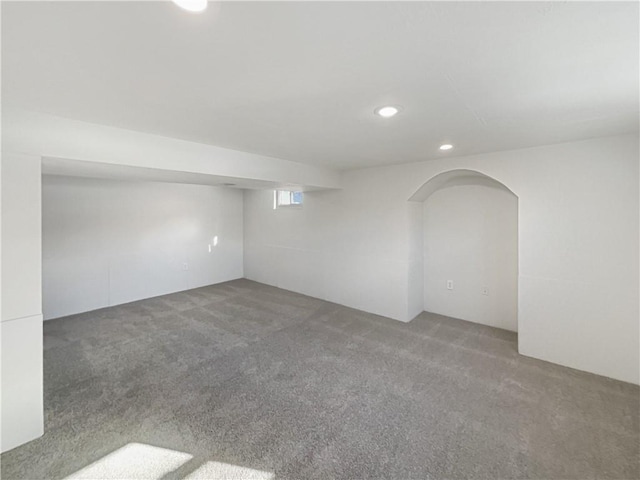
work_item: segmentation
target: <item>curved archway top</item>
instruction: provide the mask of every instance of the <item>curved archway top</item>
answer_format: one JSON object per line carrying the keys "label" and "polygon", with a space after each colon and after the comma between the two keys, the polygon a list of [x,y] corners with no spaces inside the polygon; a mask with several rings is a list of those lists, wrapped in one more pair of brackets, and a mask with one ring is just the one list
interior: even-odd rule
{"label": "curved archway top", "polygon": [[461,169],[457,169],[441,173],[433,177],[424,183],[409,199],[409,201],[422,202],[438,190],[445,188],[456,186],[477,185],[485,186],[506,191],[516,196],[514,192],[501,182],[487,175],[473,170]]}

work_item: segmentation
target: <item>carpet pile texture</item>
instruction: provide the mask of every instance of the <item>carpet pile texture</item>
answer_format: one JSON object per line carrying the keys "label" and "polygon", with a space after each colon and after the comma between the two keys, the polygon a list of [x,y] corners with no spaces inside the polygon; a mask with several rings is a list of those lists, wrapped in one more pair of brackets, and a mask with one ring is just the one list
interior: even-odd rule
{"label": "carpet pile texture", "polygon": [[250,281],[238,280],[45,322],[45,436],[1,455],[2,479],[120,478],[187,479],[199,478],[310,479],[443,479],[447,478],[632,479],[640,478],[639,387],[518,355],[514,333],[427,313],[406,324]]}

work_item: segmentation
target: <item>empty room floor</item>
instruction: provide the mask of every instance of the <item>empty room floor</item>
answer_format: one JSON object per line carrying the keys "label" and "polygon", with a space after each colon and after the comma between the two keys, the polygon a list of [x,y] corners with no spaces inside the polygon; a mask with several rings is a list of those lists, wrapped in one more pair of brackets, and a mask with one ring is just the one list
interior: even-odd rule
{"label": "empty room floor", "polygon": [[2,455],[2,479],[117,478],[233,478],[278,479],[451,478],[639,478],[639,387],[520,356],[514,333],[427,313],[406,324],[246,280],[239,280],[44,322],[45,436]]}

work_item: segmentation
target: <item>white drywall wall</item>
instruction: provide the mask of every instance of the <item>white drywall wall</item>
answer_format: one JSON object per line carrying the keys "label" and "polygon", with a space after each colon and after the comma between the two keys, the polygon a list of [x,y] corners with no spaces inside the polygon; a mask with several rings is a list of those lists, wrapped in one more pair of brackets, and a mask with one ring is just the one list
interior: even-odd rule
{"label": "white drywall wall", "polygon": [[4,452],[43,435],[43,359],[41,281],[41,186],[40,157],[3,153],[0,167],[2,171],[2,198],[1,207],[2,241],[1,245],[2,265],[2,312],[0,325],[1,381],[0,451]]}
{"label": "white drywall wall", "polygon": [[247,277],[407,322],[423,308],[423,264],[416,254],[423,240],[423,223],[415,208],[423,205],[406,201],[432,177],[454,169],[469,169],[489,176],[504,184],[519,197],[519,275],[518,281],[519,351],[525,355],[635,383],[639,382],[639,238],[638,135],[623,135],[541,147],[351,171],[343,174],[343,191],[307,194],[304,208],[295,211],[273,210],[271,192],[245,192],[245,273]]}
{"label": "white drywall wall", "polygon": [[[408,277],[406,270],[409,249],[404,232],[408,202],[401,198],[392,199],[384,195],[385,179],[380,179],[377,187],[369,183],[346,182],[350,187],[342,191],[307,192],[304,197],[304,206],[273,209],[273,191],[245,191],[245,276],[250,279],[397,319],[406,321]],[[397,217],[398,210],[403,210],[402,218]],[[352,173],[346,173],[344,178],[350,178]]]}
{"label": "white drywall wall", "polygon": [[2,158],[2,226],[3,230],[2,245],[2,298],[2,318],[8,320],[26,317],[42,313],[41,278],[41,171],[40,158],[24,155],[14,155],[3,153]]}
{"label": "white drywall wall", "polygon": [[[466,185],[443,188],[430,195],[424,204],[424,310],[508,330],[517,331],[517,279],[518,273],[517,198],[505,189],[476,185]],[[453,281],[453,289],[447,289],[448,280]]]}
{"label": "white drywall wall", "polygon": [[43,268],[44,316],[48,319],[239,278],[243,276],[242,191],[230,188],[150,182],[134,182],[54,176],[43,176]]}

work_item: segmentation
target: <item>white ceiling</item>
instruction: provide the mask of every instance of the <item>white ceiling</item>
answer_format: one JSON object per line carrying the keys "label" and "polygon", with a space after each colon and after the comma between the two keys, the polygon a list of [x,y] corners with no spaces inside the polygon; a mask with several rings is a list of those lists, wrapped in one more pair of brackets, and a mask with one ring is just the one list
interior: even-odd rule
{"label": "white ceiling", "polygon": [[[256,2],[226,2],[199,15],[184,12],[170,2],[2,2],[2,100],[4,105],[335,168],[346,169],[540,145],[638,130],[638,4],[609,2],[474,3],[450,2]],[[401,105],[404,111],[392,120],[373,116],[374,108],[387,104]],[[456,148],[448,153],[438,152],[438,145],[452,142]]]}

